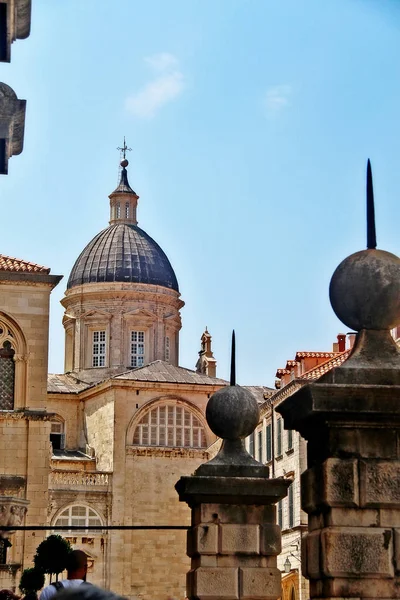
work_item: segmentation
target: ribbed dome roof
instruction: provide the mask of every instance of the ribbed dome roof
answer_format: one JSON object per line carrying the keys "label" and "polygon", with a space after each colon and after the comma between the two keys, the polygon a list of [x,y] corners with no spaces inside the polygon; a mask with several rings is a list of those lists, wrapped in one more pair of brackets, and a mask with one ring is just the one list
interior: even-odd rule
{"label": "ribbed dome roof", "polygon": [[128,282],[158,285],[179,291],[177,279],[170,263],[166,255],[157,243],[144,231],[137,226],[131,224],[117,223],[110,226],[95,236],[82,252],[73,266],[67,285],[68,289],[81,284],[107,282]]}

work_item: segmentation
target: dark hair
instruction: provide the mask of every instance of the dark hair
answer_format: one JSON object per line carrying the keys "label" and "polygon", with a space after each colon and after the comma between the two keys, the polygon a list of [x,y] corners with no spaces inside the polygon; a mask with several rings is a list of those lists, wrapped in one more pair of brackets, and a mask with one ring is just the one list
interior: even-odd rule
{"label": "dark hair", "polygon": [[70,588],[60,591],[57,595],[57,600],[126,600],[126,599],[107,590],[105,590],[94,585],[84,583],[76,587]]}
{"label": "dark hair", "polygon": [[68,554],[66,564],[67,573],[72,573],[87,566],[87,556],[85,552],[81,550],[73,550]]}

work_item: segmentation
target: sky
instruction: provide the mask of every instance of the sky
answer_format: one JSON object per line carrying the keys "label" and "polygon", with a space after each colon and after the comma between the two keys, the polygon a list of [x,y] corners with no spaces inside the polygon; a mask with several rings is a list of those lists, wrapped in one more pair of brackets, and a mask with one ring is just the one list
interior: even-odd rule
{"label": "sky", "polygon": [[139,196],[138,224],[161,245],[174,268],[185,303],[180,341],[180,365],[194,369],[204,327],[212,334],[218,376],[228,379],[231,330],[236,330],[238,384],[274,386],[275,372],[300,350],[330,351],[338,333],[347,332],[330,307],[328,289],[333,270],[347,255],[365,248],[365,174],[367,158],[371,158],[374,180],[378,247],[399,255],[400,191],[400,3],[396,0],[154,0],[121,0],[111,3],[104,0],[33,0],[31,36],[13,43],[11,64],[0,64],[0,79],[12,87],[19,98],[27,100],[24,151],[9,161],[9,175],[0,177],[2,216],[0,253],[49,266],[52,273],[65,275],[51,296],[49,370],[63,372],[64,339],[61,302],[72,265],[86,244],[109,223],[109,194],[117,186],[119,153],[125,135],[129,148],[129,182]]}

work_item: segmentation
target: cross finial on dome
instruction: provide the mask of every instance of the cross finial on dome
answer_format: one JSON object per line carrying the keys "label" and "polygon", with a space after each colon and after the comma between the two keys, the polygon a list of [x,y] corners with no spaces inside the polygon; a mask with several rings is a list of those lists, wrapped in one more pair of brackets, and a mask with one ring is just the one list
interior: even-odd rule
{"label": "cross finial on dome", "polygon": [[117,147],[117,151],[118,149],[121,153],[122,151],[123,161],[127,160],[126,159],[126,152],[132,150],[132,148],[128,148],[126,144],[125,136],[124,135],[124,140],[123,147]]}

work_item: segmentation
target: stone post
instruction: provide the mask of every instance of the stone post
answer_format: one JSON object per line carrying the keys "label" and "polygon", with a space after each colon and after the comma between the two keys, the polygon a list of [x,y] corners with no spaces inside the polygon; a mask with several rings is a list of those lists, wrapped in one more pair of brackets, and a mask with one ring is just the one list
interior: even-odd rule
{"label": "stone post", "polygon": [[277,567],[277,556],[281,550],[281,533],[276,521],[276,503],[286,495],[290,480],[268,478],[268,468],[255,461],[244,448],[243,438],[251,434],[258,422],[259,412],[257,403],[250,392],[233,384],[215,393],[209,400],[206,413],[208,423],[213,432],[224,440],[217,456],[197,469],[193,476],[181,478],[176,486],[181,501],[187,502],[192,511],[192,522],[188,534],[187,554],[191,559],[191,568],[187,576],[187,595],[189,599],[210,600],[275,600],[281,596],[281,574]]}
{"label": "stone post", "polygon": [[[350,256],[341,263],[332,277],[330,289],[331,303],[338,317],[351,329],[358,331],[354,348],[348,360],[313,383],[304,387],[283,402],[277,409],[283,416],[286,428],[295,429],[308,441],[308,468],[302,476],[302,507],[308,514],[308,534],[303,545],[303,574],[310,579],[310,598],[400,598],[400,352],[388,331],[400,323],[400,259],[392,254],[377,249],[368,243],[368,249]],[[369,172],[369,192],[372,196],[372,178]]]}

